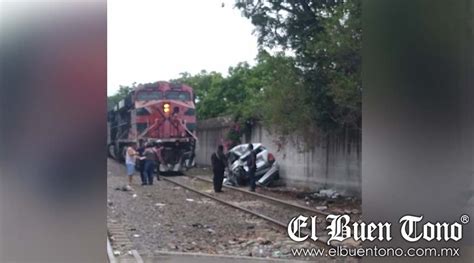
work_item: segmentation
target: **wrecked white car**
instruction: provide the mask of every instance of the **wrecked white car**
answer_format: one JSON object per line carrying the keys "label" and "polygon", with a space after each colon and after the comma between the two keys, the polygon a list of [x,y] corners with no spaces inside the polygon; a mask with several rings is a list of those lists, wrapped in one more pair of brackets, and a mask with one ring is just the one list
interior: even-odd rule
{"label": "wrecked white car", "polygon": [[[249,182],[247,160],[250,154],[248,148],[248,144],[241,144],[232,148],[228,153],[228,169],[226,169],[226,180],[223,182],[228,185],[239,186],[247,185]],[[278,179],[278,165],[273,155],[260,143],[252,143],[257,158],[256,162],[257,168],[255,175],[257,180],[256,184],[263,186],[269,185],[274,180]]]}

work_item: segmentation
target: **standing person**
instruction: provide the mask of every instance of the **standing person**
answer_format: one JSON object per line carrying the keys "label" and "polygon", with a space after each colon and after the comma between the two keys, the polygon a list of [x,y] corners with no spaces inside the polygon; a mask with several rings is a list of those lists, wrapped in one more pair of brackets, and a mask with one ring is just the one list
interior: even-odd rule
{"label": "standing person", "polygon": [[256,184],[255,176],[256,168],[256,154],[253,150],[253,145],[250,143],[249,142],[248,149],[250,152],[250,154],[247,160],[248,172],[249,177],[250,181],[250,191],[255,192]]}
{"label": "standing person", "polygon": [[160,164],[163,163],[162,153],[163,147],[162,141],[160,140],[158,140],[154,149],[155,151],[156,158],[157,178],[158,182],[160,179]]}
{"label": "standing person", "polygon": [[132,179],[134,174],[135,168],[135,161],[137,154],[136,150],[135,152],[136,145],[134,144],[129,146],[128,146],[126,150],[125,163],[126,163],[128,179],[129,181],[129,185],[133,184],[132,183]]}
{"label": "standing person", "polygon": [[155,167],[156,157],[156,153],[154,149],[153,148],[154,145],[151,143],[147,143],[146,148],[144,152],[145,160],[144,169],[145,185],[153,185],[153,175]]}
{"label": "standing person", "polygon": [[146,147],[144,142],[143,139],[140,139],[139,144],[139,148],[137,149],[138,157],[138,163],[141,181],[142,186],[143,185],[146,185],[147,180],[146,180],[144,171],[145,161],[144,152]]}
{"label": "standing person", "polygon": [[212,167],[214,175],[213,179],[214,189],[215,193],[221,192],[224,175],[224,173],[227,161],[223,151],[223,146],[219,145],[216,152],[212,154],[211,159]]}

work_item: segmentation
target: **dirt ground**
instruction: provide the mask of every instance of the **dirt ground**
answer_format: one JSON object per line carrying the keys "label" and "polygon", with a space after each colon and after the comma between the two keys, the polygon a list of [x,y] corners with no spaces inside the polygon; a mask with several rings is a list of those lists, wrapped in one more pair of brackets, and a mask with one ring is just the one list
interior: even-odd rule
{"label": "dirt ground", "polygon": [[[152,186],[141,186],[139,176],[135,177],[130,191],[123,191],[122,187],[127,183],[124,167],[112,160],[108,160],[108,174],[107,178],[108,186],[108,224],[122,224],[126,235],[141,255],[148,258],[159,255],[161,251],[198,253],[291,259],[295,259],[291,254],[291,249],[302,247],[318,248],[317,242],[295,243],[288,238],[284,230],[263,220],[211,200],[162,180],[157,182]],[[354,262],[354,259],[314,258],[303,258],[296,259],[322,262]],[[203,171],[196,170],[199,175]]]}

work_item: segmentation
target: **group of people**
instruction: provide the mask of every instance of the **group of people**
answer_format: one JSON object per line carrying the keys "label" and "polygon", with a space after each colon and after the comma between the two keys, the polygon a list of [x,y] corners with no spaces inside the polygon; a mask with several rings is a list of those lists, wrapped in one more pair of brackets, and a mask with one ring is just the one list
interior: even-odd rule
{"label": "group of people", "polygon": [[[127,173],[129,180],[129,184],[131,185],[133,181],[133,176],[135,172],[136,163],[138,160],[138,164],[142,185],[153,185],[153,181],[155,168],[157,168],[156,179],[160,181],[160,173],[159,169],[160,163],[163,163],[162,153],[163,146],[160,141],[153,143],[149,142],[145,144],[140,140],[140,145],[137,150],[136,144],[130,145],[126,150],[125,162],[127,169]],[[219,145],[216,152],[212,154],[211,159],[213,174],[213,179],[214,191],[217,193],[222,192],[222,187],[225,169],[227,166],[227,158],[224,153],[224,149],[222,145]],[[253,146],[251,143],[247,145],[250,152],[248,159],[247,157],[248,176],[250,183],[250,191],[255,192],[256,184],[255,171],[256,173],[256,154],[253,150]]]}
{"label": "group of people", "polygon": [[[222,145],[219,145],[216,152],[212,154],[211,159],[212,168],[213,172],[213,177],[214,191],[217,193],[222,192],[222,187],[224,176],[225,168],[227,165],[227,159],[224,153],[224,149]],[[247,159],[248,172],[248,176],[250,181],[250,191],[255,192],[256,185],[256,181],[255,174],[257,168],[256,163],[256,158],[257,160],[256,154],[253,150],[253,145],[248,143],[248,149],[251,153]]]}
{"label": "group of people", "polygon": [[159,169],[160,163],[163,163],[162,155],[161,153],[163,146],[160,141],[153,143],[149,142],[145,144],[142,140],[141,142],[140,140],[138,150],[135,144],[129,146],[126,151],[125,161],[127,169],[127,173],[129,180],[129,184],[132,184],[133,180],[133,176],[135,171],[136,162],[138,161],[138,165],[140,173],[141,181],[141,185],[153,185],[153,181],[155,168],[157,168],[156,179],[160,181],[160,173]]}

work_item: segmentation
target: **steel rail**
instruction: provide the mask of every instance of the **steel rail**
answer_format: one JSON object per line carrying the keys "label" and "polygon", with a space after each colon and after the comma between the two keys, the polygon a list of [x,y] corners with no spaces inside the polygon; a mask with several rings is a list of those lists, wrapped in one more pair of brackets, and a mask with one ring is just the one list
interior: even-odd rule
{"label": "steel rail", "polygon": [[[116,258],[113,252],[113,249],[110,240],[109,236],[107,236],[107,258],[109,263],[115,263],[122,262]],[[137,250],[131,250],[130,252],[136,262],[137,263],[144,263],[143,259],[142,259]],[[126,261],[129,262],[129,260]]]}
{"label": "steel rail", "polygon": [[287,225],[279,221],[266,216],[242,207],[235,205],[224,200],[211,195],[200,191],[184,184],[180,183],[168,178],[164,177],[161,178],[166,181],[177,185],[181,187],[209,198],[222,203],[226,205],[246,212],[271,222],[281,227],[287,228]]}
{"label": "steel rail", "polygon": [[144,263],[143,259],[142,259],[137,250],[132,250],[131,252],[133,256],[137,263]]}
{"label": "steel rail", "polygon": [[[275,202],[295,208],[301,209],[312,213],[315,213],[326,216],[331,215],[338,215],[336,214],[321,211],[307,207],[297,204],[292,203],[281,199],[276,198],[262,194],[246,190],[236,187],[227,185],[223,185],[223,187],[233,190],[241,192],[247,194],[256,196],[260,198]],[[199,180],[204,181],[209,183],[213,183],[212,180],[200,177],[201,176],[195,176],[187,175],[188,177],[195,178]],[[353,222],[357,222],[351,218],[349,222],[355,223]]]}
{"label": "steel rail", "polygon": [[[262,194],[254,192],[231,186],[226,185],[222,185],[226,188],[245,193],[246,194],[252,195],[278,203],[295,208],[296,208],[310,212],[320,214],[326,216],[330,215],[330,213],[325,212],[314,209],[297,204],[292,203],[287,201],[276,198]],[[203,181],[210,183],[213,181],[199,176],[189,176],[191,177]]]}
{"label": "steel rail", "polygon": [[108,262],[111,263],[117,263],[117,261],[113,253],[113,251],[112,247],[110,243],[109,237],[107,237],[107,254]]}
{"label": "steel rail", "polygon": [[[230,207],[243,211],[270,222],[276,225],[285,229],[287,229],[287,224],[259,213],[240,206],[236,205],[214,196],[200,191],[196,189],[176,181],[165,177],[162,177],[163,180],[179,186],[183,188],[196,193],[204,196],[208,198],[219,202]],[[337,246],[331,245],[327,245],[327,237],[321,237],[315,242],[319,242],[327,248],[335,247]]]}

